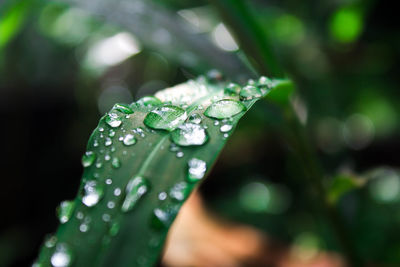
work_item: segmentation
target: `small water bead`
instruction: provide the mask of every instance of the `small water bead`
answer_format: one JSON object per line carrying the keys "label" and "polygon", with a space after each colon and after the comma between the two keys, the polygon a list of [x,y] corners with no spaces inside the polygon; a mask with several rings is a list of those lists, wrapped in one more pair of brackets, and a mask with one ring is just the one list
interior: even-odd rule
{"label": "small water bead", "polygon": [[143,107],[154,107],[162,105],[162,101],[157,98],[153,96],[145,96],[136,101],[136,106]]}
{"label": "small water bead", "polygon": [[120,160],[118,159],[120,158],[114,157],[113,158],[111,164],[113,168],[118,169],[116,168],[120,168],[121,164]]}
{"label": "small water bead", "polygon": [[79,230],[82,232],[87,232],[89,229],[89,225],[85,223],[83,223],[79,226]]}
{"label": "small water bead", "polygon": [[180,149],[175,143],[171,143],[169,149],[171,152],[176,152],[180,150]]}
{"label": "small water bead", "polygon": [[207,78],[209,81],[209,82],[214,83],[220,82],[224,80],[224,77],[222,73],[218,70],[212,69],[214,70],[211,70],[206,74]]}
{"label": "small water bead", "polygon": [[53,235],[49,236],[48,236],[45,241],[44,243],[47,248],[51,248],[55,246],[57,242],[57,237]]}
{"label": "small water bead", "polygon": [[96,182],[98,181],[90,180],[92,181],[87,181],[84,186],[84,194],[82,198],[82,203],[87,206],[91,207],[97,204],[103,196],[104,194],[104,186],[100,184]]}
{"label": "small water bead", "polygon": [[108,154],[107,153],[104,157],[105,160],[108,161],[111,159],[111,156]]}
{"label": "small water bead", "polygon": [[62,201],[57,209],[57,216],[61,224],[63,224],[69,221],[69,219],[70,219],[75,207],[75,203],[72,201]]}
{"label": "small water bead", "polygon": [[105,121],[110,127],[115,128],[119,127],[122,123],[122,122],[121,118],[119,114],[115,112],[112,112],[108,113],[105,119]]}
{"label": "small water bead", "polygon": [[110,150],[111,152],[115,152],[116,150],[116,149],[113,145]]}
{"label": "small water bead", "polygon": [[115,135],[115,131],[112,129],[110,129],[109,132],[109,137],[114,137]]}
{"label": "small water bead", "polygon": [[77,219],[82,220],[84,218],[84,214],[82,212],[78,212],[76,216]]}
{"label": "small water bead", "polygon": [[207,169],[206,166],[206,162],[202,160],[195,158],[193,158],[189,160],[188,165],[188,175],[187,177],[188,181],[193,182],[195,182],[203,178]]}
{"label": "small water bead", "polygon": [[119,196],[121,193],[121,189],[119,188],[115,188],[113,194],[114,192],[114,196]]}
{"label": "small water bead", "polygon": [[167,193],[165,192],[160,192],[158,195],[158,199],[161,201],[165,200],[167,197]]}
{"label": "small water bead", "polygon": [[112,224],[109,231],[110,236],[116,236],[118,233],[120,229],[120,224],[116,222]]}
{"label": "small water bead", "polygon": [[249,85],[255,85],[256,83],[253,79],[249,79],[247,83]]}
{"label": "small water bead", "polygon": [[172,187],[169,192],[169,195],[172,199],[177,201],[180,202],[186,199],[190,193],[190,188],[186,182],[179,182]]}
{"label": "small water bead", "polygon": [[112,141],[111,138],[107,137],[104,144],[106,145],[104,146],[108,146],[112,145]]}
{"label": "small water bead", "polygon": [[99,129],[100,132],[103,132],[104,130],[103,126],[102,128],[101,126]]}
{"label": "small water bead", "polygon": [[148,180],[142,177],[138,176],[133,178],[129,181],[129,182],[125,190],[126,194],[124,201],[122,205],[121,209],[123,212],[127,212],[133,209],[136,204],[149,189],[149,185]]}
{"label": "small water bead", "polygon": [[93,143],[94,148],[95,147],[98,147],[99,145],[99,143],[97,139],[95,139]]}
{"label": "small water bead", "polygon": [[231,117],[241,112],[246,110],[246,107],[240,102],[235,100],[229,99],[225,99],[213,103],[205,110],[204,114],[209,117],[218,119],[222,119]]}
{"label": "small water bead", "polygon": [[131,114],[135,113],[133,111],[128,105],[124,104],[122,104],[118,103],[113,106],[114,111],[115,110],[119,110],[118,111],[123,113],[126,114]]}
{"label": "small water bead", "polygon": [[133,129],[132,131],[137,134],[144,138],[145,137],[144,130],[140,127]]}
{"label": "small water bead", "polygon": [[226,132],[223,136],[224,138],[228,138],[229,136]]}
{"label": "small water bead", "polygon": [[95,164],[96,168],[101,168],[102,166],[102,162],[98,162]]}
{"label": "small water bead", "polygon": [[151,225],[155,230],[168,229],[168,228],[172,223],[174,218],[176,217],[179,207],[175,205],[167,205],[169,204],[162,206],[153,210],[153,215],[151,219]]}
{"label": "small water bead", "polygon": [[185,154],[181,151],[179,151],[176,153],[176,157],[178,158],[182,158],[184,155]]}
{"label": "small water bead", "polygon": [[261,90],[257,87],[250,85],[243,87],[239,95],[241,100],[251,100],[255,98],[258,98],[262,96],[262,94]]}
{"label": "small water bead", "polygon": [[187,119],[187,115],[185,111],[181,108],[176,106],[170,105],[164,105],[166,106],[159,107],[153,110],[147,114],[144,120],[144,124],[149,127],[155,129],[159,129],[171,131],[175,129]]}
{"label": "small water bead", "polygon": [[105,179],[107,180],[105,181],[107,185],[111,185],[112,183],[112,179],[111,178],[107,178],[109,179]]}
{"label": "small water bead", "polygon": [[106,213],[102,215],[102,220],[105,222],[109,222],[111,219],[111,215]]}
{"label": "small water bead", "polygon": [[87,151],[82,157],[81,161],[83,166],[83,167],[87,167],[91,166],[94,162],[96,158],[96,154],[95,153],[91,151]]}
{"label": "small water bead", "polygon": [[121,135],[118,139],[119,141],[123,141],[124,137],[122,136]]}
{"label": "small water bead", "polygon": [[234,96],[238,95],[241,89],[241,85],[240,87],[239,85],[234,83],[230,83],[226,88],[225,86],[224,92],[225,94],[230,96]]}
{"label": "small water bead", "polygon": [[231,131],[233,127],[233,125],[229,124],[223,124],[225,125],[221,125],[220,130],[223,134],[224,133]]}
{"label": "small water bead", "polygon": [[194,113],[190,115],[188,119],[189,122],[196,124],[200,124],[202,122],[202,118],[200,114],[196,113]]}
{"label": "small water bead", "polygon": [[215,126],[219,125],[219,121],[217,120],[215,120],[213,124]]}
{"label": "small water bead", "polygon": [[206,131],[203,126],[197,124],[191,123],[185,123],[181,125],[171,133],[171,138],[173,142],[181,146],[203,145],[208,139],[208,136]]}
{"label": "small water bead", "polygon": [[135,135],[129,134],[125,135],[125,136],[123,140],[123,144],[127,146],[130,146],[135,144],[137,140],[136,139],[134,136]]}
{"label": "small water bead", "polygon": [[272,81],[268,78],[264,76],[261,76],[258,81],[257,86],[258,84],[258,87],[265,89],[270,88],[272,85]]}
{"label": "small water bead", "polygon": [[57,245],[55,250],[50,259],[52,266],[57,267],[69,267],[72,261],[72,252],[70,248],[65,243],[61,243]]}
{"label": "small water bead", "polygon": [[111,201],[110,200],[107,204],[107,206],[109,209],[113,209],[115,206],[115,202]]}

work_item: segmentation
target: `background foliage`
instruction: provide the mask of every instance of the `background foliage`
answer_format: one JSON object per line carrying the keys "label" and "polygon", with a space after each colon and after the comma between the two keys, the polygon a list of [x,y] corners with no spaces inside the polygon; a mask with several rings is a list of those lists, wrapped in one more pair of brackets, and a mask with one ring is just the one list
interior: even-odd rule
{"label": "background foliage", "polygon": [[[61,200],[74,198],[82,170],[80,162],[88,136],[102,114],[116,102],[127,102],[196,76],[212,68],[219,68],[231,79],[237,80],[252,74],[245,66],[255,58],[250,52],[247,59],[243,51],[264,51],[262,47],[247,47],[256,42],[239,40],[240,50],[227,31],[227,26],[247,39],[250,26],[231,23],[223,24],[221,19],[235,12],[235,1],[121,1],[110,6],[110,1],[74,1],[58,2],[9,0],[0,3],[0,109],[3,127],[1,133],[4,160],[0,196],[3,214],[0,224],[0,266],[14,266],[27,265],[33,261],[45,234],[56,229],[57,220],[53,212]],[[287,73],[299,85],[292,99],[292,103],[324,168],[327,188],[331,188],[329,198],[338,205],[361,257],[373,262],[398,264],[400,260],[399,216],[400,192],[400,177],[394,169],[400,165],[398,154],[399,148],[399,29],[393,7],[378,1],[313,1],[246,1],[249,13],[258,22]],[[289,147],[290,143],[280,110],[274,105],[257,105],[239,126],[210,176],[201,189],[209,207],[227,218],[253,225],[284,242],[300,244],[318,249],[338,250],[338,246],[332,233],[310,198],[310,190],[299,177],[302,171]],[[221,16],[210,3],[228,5],[232,12]],[[365,185],[360,187],[357,178]],[[379,171],[369,171],[379,167]]]}

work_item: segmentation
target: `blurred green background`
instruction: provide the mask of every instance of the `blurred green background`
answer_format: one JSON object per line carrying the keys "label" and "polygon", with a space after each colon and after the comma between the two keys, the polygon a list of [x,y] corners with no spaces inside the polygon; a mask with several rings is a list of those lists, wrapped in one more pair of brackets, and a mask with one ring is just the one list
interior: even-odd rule
{"label": "blurred green background", "polygon": [[[0,198],[2,214],[0,222],[0,266],[25,266],[33,262],[45,235],[56,230],[55,208],[62,200],[73,198],[77,191],[82,170],[80,162],[88,138],[101,116],[116,102],[129,103],[139,98],[217,68],[230,79],[240,81],[255,74],[248,67],[250,61],[233,37],[235,29],[224,23],[210,1],[161,1],[121,0],[116,2],[104,0],[28,1],[0,1],[0,100],[2,163]],[[296,82],[298,91],[291,97],[291,102],[310,139],[325,170],[327,185],[331,184],[331,193],[351,230],[351,235],[361,256],[371,262],[396,266],[400,265],[400,176],[396,170],[400,165],[400,120],[400,38],[398,20],[394,7],[382,1],[339,0],[335,1],[245,1],[255,18],[265,31],[288,76]],[[314,249],[337,250],[338,246],[325,220],[317,213],[308,188],[298,177],[300,172],[283,133],[286,129],[281,112],[276,106],[265,103],[255,107],[233,135],[212,173],[201,189],[210,208],[231,219],[255,226],[281,241]],[[361,188],[352,184],[354,176],[366,183]]]}

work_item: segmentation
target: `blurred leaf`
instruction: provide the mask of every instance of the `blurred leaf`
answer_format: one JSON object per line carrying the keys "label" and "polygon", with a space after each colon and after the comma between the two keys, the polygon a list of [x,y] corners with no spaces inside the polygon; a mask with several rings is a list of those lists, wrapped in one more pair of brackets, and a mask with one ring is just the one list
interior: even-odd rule
{"label": "blurred leaf", "polygon": [[242,48],[246,52],[246,56],[250,57],[252,62],[261,75],[270,75],[279,78],[284,78],[284,72],[277,57],[269,37],[269,35],[261,26],[257,18],[253,13],[248,3],[242,0],[212,0],[211,2],[218,10],[226,24],[227,24]]}
{"label": "blurred leaf", "polygon": [[279,80],[275,80],[274,88],[267,97],[266,99],[270,101],[279,105],[286,106],[288,105],[290,101],[290,97],[291,97],[295,90],[295,88],[293,82],[287,79],[283,79]]}
{"label": "blurred leaf", "polygon": [[215,68],[223,70],[225,74],[229,75],[235,79],[242,77],[248,78],[251,74],[244,65],[234,53],[225,52],[218,48],[207,38],[203,35],[193,32],[189,24],[175,13],[173,13],[165,8],[155,4],[150,1],[136,0],[121,0],[116,3],[105,0],[96,1],[94,0],[85,1],[71,0],[62,0],[64,2],[78,6],[89,12],[101,17],[110,23],[122,26],[133,33],[145,46],[158,52],[167,58],[181,65],[200,72],[203,72],[210,68]]}
{"label": "blurred leaf", "polygon": [[366,183],[362,180],[361,179],[354,176],[341,174],[333,178],[333,179],[330,185],[327,190],[327,197],[329,202],[333,204],[337,203],[345,194],[355,189],[359,188]]}
{"label": "blurred leaf", "polygon": [[31,2],[29,1],[14,1],[14,3],[4,10],[0,10],[0,50],[17,34],[27,17],[29,7]]}
{"label": "blurred leaf", "polygon": [[335,12],[331,18],[330,29],[332,37],[337,41],[343,43],[347,43],[354,42],[359,37],[362,32],[363,28],[363,17],[359,8],[353,7],[349,7],[345,6],[347,7],[342,7]]}

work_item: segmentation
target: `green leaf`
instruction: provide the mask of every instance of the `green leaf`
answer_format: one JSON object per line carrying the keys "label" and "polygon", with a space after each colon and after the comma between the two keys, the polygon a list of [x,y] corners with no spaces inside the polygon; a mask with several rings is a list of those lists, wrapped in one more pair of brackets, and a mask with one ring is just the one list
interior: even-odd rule
{"label": "green leaf", "polygon": [[102,20],[106,19],[108,23],[121,26],[135,35],[146,48],[156,51],[166,57],[166,58],[183,66],[200,71],[205,71],[211,67],[223,70],[228,75],[232,77],[248,76],[252,74],[239,58],[233,53],[226,52],[215,46],[207,36],[202,33],[195,33],[187,23],[178,16],[176,12],[156,3],[158,1],[144,0],[122,0],[110,2],[109,0],[61,0],[64,2],[79,7],[92,14],[99,16]]}
{"label": "green leaf", "polygon": [[347,193],[359,188],[363,185],[364,185],[366,181],[362,179],[353,176],[341,174],[341,175],[336,176],[332,181],[327,191],[327,198],[330,203],[335,204]]}
{"label": "green leaf", "polygon": [[[78,195],[73,202],[62,202],[58,212],[61,223],[55,235],[47,240],[42,248],[38,262],[39,266],[133,266],[152,266],[158,261],[168,230],[185,199],[210,170],[239,120],[261,96],[257,95],[247,95],[249,100],[240,100],[239,93],[233,94],[224,90],[229,83],[219,81],[209,82],[203,77],[157,92],[154,97],[147,97],[129,105],[118,104],[102,118],[90,138],[87,147],[87,151],[82,158],[84,171]],[[259,91],[264,96],[270,91],[270,87],[262,85]]]}
{"label": "green leaf", "polygon": [[280,80],[275,80],[274,83],[273,88],[274,88],[268,96],[267,99],[272,102],[285,107],[286,106],[288,105],[290,101],[290,97],[291,97],[295,90],[295,89],[294,85],[292,81],[287,79],[278,79]]}
{"label": "green leaf", "polygon": [[0,10],[0,49],[4,47],[15,35],[21,27],[27,16],[28,11],[30,6],[30,1],[15,1],[15,3],[8,8],[8,9],[4,11]]}

